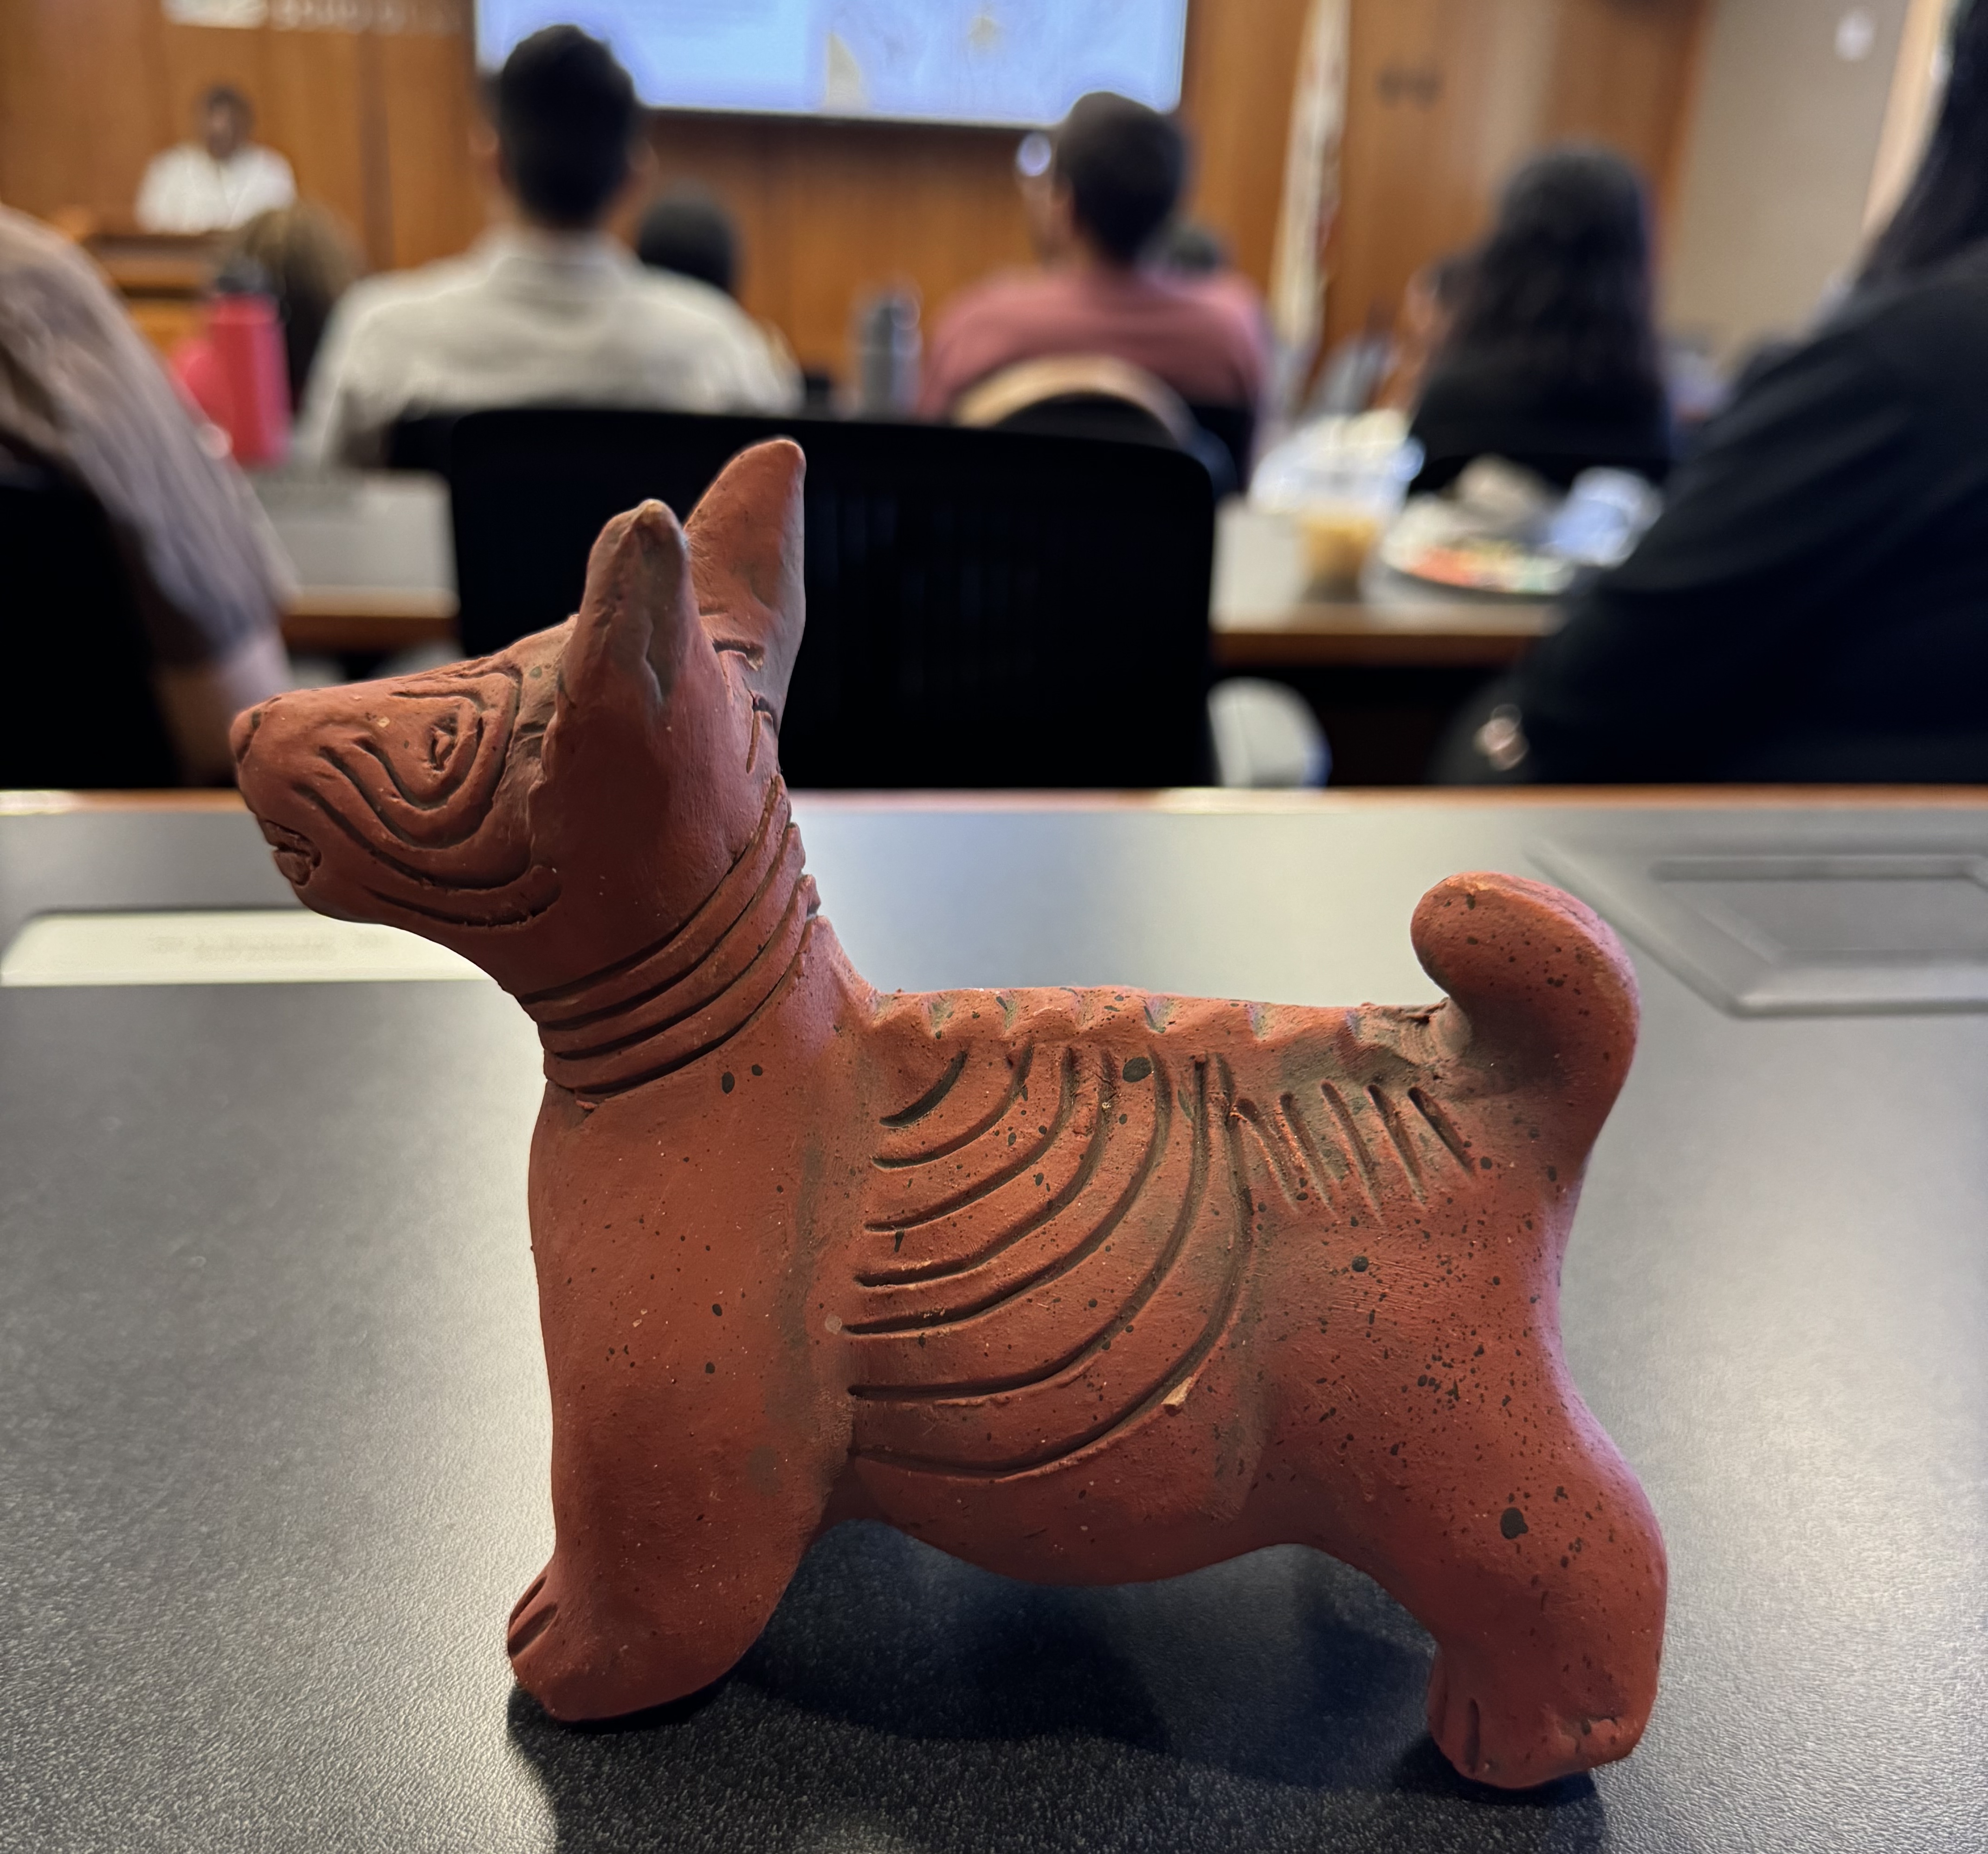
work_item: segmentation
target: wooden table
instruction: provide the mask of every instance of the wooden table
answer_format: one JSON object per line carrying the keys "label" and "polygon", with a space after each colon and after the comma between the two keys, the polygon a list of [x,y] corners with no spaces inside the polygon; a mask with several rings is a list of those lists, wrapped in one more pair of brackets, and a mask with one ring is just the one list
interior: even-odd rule
{"label": "wooden table", "polygon": [[[525,1211],[525,1149],[543,1086],[529,1023],[489,983],[286,983],[0,991],[0,1464],[2,1842],[22,1849],[511,1853],[607,1848],[966,1854],[1608,1849],[1622,1854],[1953,1850],[1988,1847],[1988,1488],[1987,1012],[1734,1016],[1638,944],[1645,1030],[1627,1089],[1597,1149],[1567,1258],[1561,1314],[1572,1375],[1645,1482],[1668,1538],[1672,1593],[1662,1693],[1645,1743],[1627,1764],[1516,1798],[1461,1784],[1424,1734],[1428,1641],[1373,1585],[1315,1553],[1284,1547],[1169,1583],[1113,1590],[1039,1590],[988,1575],[873,1525],[844,1527],[817,1544],[759,1646],[708,1693],[610,1732],[562,1728],[513,1690],[502,1649],[504,1614],[548,1551],[548,1421]],[[1097,982],[1313,1003],[1427,999],[1405,929],[1423,888],[1463,867],[1545,875],[1567,855],[1988,855],[1983,795],[1557,794],[1165,796],[1151,800],[797,800],[824,906],[859,967],[882,986]],[[225,800],[132,808],[0,804],[0,946],[43,910],[292,907],[250,820]],[[1865,953],[1939,952],[1941,916],[1905,887],[1852,923]]]}
{"label": "wooden table", "polygon": [[[453,639],[456,606],[446,489],[439,479],[408,473],[277,472],[258,478],[258,492],[297,567],[302,588],[285,620],[286,639],[295,652],[383,652]],[[1259,673],[1337,668],[1493,671],[1508,667],[1556,621],[1550,605],[1444,594],[1376,572],[1361,597],[1330,602],[1227,598],[1239,577],[1238,551],[1263,553],[1263,540],[1239,528],[1232,511],[1224,510],[1210,652],[1219,670]]]}
{"label": "wooden table", "polygon": [[1212,655],[1219,667],[1229,671],[1271,673],[1337,669],[1494,671],[1509,668],[1558,621],[1552,604],[1451,591],[1413,582],[1370,560],[1357,595],[1326,600],[1307,597],[1304,548],[1292,518],[1254,509],[1237,497],[1219,510],[1211,630]]}
{"label": "wooden table", "polygon": [[386,655],[431,643],[454,643],[457,603],[446,485],[441,479],[418,473],[278,471],[259,473],[253,479],[257,494],[296,571],[300,588],[284,617],[285,641],[293,653]]}
{"label": "wooden table", "polygon": [[1229,672],[1260,673],[1326,668],[1478,669],[1490,672],[1510,668],[1557,621],[1556,608],[1543,604],[1429,597],[1409,604],[1362,597],[1300,603],[1278,613],[1256,615],[1219,614],[1211,627],[1211,654],[1217,666]]}

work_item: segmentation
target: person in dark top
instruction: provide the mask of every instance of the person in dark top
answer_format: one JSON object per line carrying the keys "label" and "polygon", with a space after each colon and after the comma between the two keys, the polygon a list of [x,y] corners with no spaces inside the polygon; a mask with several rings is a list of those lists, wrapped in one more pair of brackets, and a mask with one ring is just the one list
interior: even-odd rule
{"label": "person in dark top", "polygon": [[1678,472],[1667,508],[1629,560],[1574,601],[1564,629],[1537,648],[1476,746],[1493,767],[1551,781],[1988,781],[1988,4],[1974,4],[1956,26],[1948,92],[1922,165],[1896,215],[1875,243],[1849,298],[1810,340],[1770,366],[1709,426],[1700,450]]}
{"label": "person in dark top", "polygon": [[636,242],[637,255],[645,266],[694,278],[729,296],[736,296],[739,254],[737,232],[729,212],[715,195],[694,184],[685,183],[668,188],[646,209],[640,222]]}
{"label": "person in dark top", "polygon": [[1411,428],[1425,454],[1415,491],[1441,491],[1479,456],[1495,455],[1523,465],[1564,488],[1588,467],[1617,466],[1661,482],[1672,461],[1672,428],[1654,321],[1649,216],[1645,189],[1635,170],[1618,156],[1601,148],[1573,144],[1549,151],[1523,164],[1506,187],[1495,228],[1465,267],[1453,320],[1428,371]]}

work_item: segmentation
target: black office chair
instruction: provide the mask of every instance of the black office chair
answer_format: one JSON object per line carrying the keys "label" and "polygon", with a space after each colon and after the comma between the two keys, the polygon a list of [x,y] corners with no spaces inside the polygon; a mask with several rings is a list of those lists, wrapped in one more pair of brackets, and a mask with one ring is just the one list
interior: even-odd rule
{"label": "black office chair", "polygon": [[450,469],[463,643],[480,655],[564,617],[578,603],[587,549],[608,517],[652,496],[685,515],[731,455],[769,435],[792,435],[806,451],[806,631],[782,729],[783,766],[796,786],[836,788],[1146,787],[1204,781],[1209,770],[1207,621],[1212,550],[1212,501],[1207,472],[1188,456],[1155,446],[929,426],[647,412],[535,409],[467,414],[455,425]]}
{"label": "black office chair", "polygon": [[1234,482],[1239,489],[1246,490],[1250,479],[1257,414],[1251,407],[1190,403],[1187,409],[1200,430],[1219,445],[1228,457]]}
{"label": "black office chair", "polygon": [[0,733],[0,788],[145,789],[178,784],[178,765],[151,685],[152,658],[130,579],[101,507],[83,491],[49,472],[0,463],[0,555],[7,577],[3,637],[10,698]]}
{"label": "black office chair", "polygon": [[390,428],[387,438],[384,467],[389,470],[447,473],[453,430],[462,414],[450,411],[421,414],[401,418]]}
{"label": "black office chair", "polygon": [[1082,353],[1044,356],[1013,364],[976,383],[955,401],[948,414],[952,423],[980,428],[1060,436],[1085,437],[1172,446],[1195,455],[1208,470],[1217,502],[1242,486],[1226,444],[1202,425],[1172,388],[1151,373],[1112,355]]}

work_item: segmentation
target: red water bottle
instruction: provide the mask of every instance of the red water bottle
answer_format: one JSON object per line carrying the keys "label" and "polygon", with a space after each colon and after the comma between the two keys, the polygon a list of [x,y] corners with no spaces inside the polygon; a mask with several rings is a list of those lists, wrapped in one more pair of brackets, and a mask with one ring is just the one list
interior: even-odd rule
{"label": "red water bottle", "polygon": [[228,435],[234,459],[244,466],[280,464],[286,455],[291,432],[286,354],[276,304],[266,294],[245,292],[220,294],[210,303],[205,337],[184,345],[174,357],[174,369],[181,384],[205,415]]}

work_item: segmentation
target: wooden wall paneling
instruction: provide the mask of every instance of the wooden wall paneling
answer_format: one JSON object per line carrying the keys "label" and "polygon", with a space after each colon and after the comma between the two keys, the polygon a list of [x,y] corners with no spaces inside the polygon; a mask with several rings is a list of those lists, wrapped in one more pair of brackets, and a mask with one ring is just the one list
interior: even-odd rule
{"label": "wooden wall paneling", "polygon": [[1328,249],[1325,344],[1328,348],[1377,318],[1391,319],[1411,276],[1433,256],[1464,246],[1478,235],[1506,147],[1523,140],[1511,104],[1515,91],[1523,96],[1527,63],[1500,44],[1498,29],[1506,9],[1532,0],[1354,0],[1351,23],[1347,124],[1341,161],[1341,208]]}
{"label": "wooden wall paneling", "polygon": [[1629,157],[1647,176],[1662,211],[1675,184],[1677,154],[1693,77],[1704,0],[1564,0],[1559,19],[1543,138],[1581,137],[1603,142]]}
{"label": "wooden wall paneling", "polygon": [[1222,232],[1237,267],[1267,290],[1282,191],[1293,90],[1310,0],[1195,0],[1189,10],[1181,113],[1195,143],[1195,172],[1187,209],[1190,216]]}
{"label": "wooden wall paneling", "polygon": [[1029,259],[1026,231],[1012,167],[1017,136],[989,130],[667,114],[657,118],[651,136],[661,181],[694,178],[716,191],[738,218],[748,260],[742,296],[749,310],[780,326],[803,364],[844,376],[850,369],[850,323],[856,300],[870,290],[905,280],[919,290],[928,329],[952,294],[991,270]]}
{"label": "wooden wall paneling", "polygon": [[[302,195],[324,205],[338,215],[377,263],[384,254],[374,249],[376,227],[367,207],[366,141],[362,112],[363,73],[360,36],[350,32],[303,29],[256,34],[239,32],[218,36],[264,39],[262,75],[250,93],[259,111],[258,136],[290,160]],[[196,96],[205,83],[196,75],[191,86]]]}
{"label": "wooden wall paneling", "polygon": [[173,137],[177,127],[157,82],[161,23],[158,7],[150,0],[3,0],[0,12],[0,198],[32,213],[46,214],[67,204],[127,212],[147,160]]}
{"label": "wooden wall paneling", "polygon": [[367,48],[377,73],[380,158],[384,168],[374,185],[386,195],[387,250],[378,261],[392,267],[406,267],[461,250],[476,238],[484,223],[484,211],[469,151],[478,109],[470,46],[461,35],[429,32],[375,32],[367,35]]}

